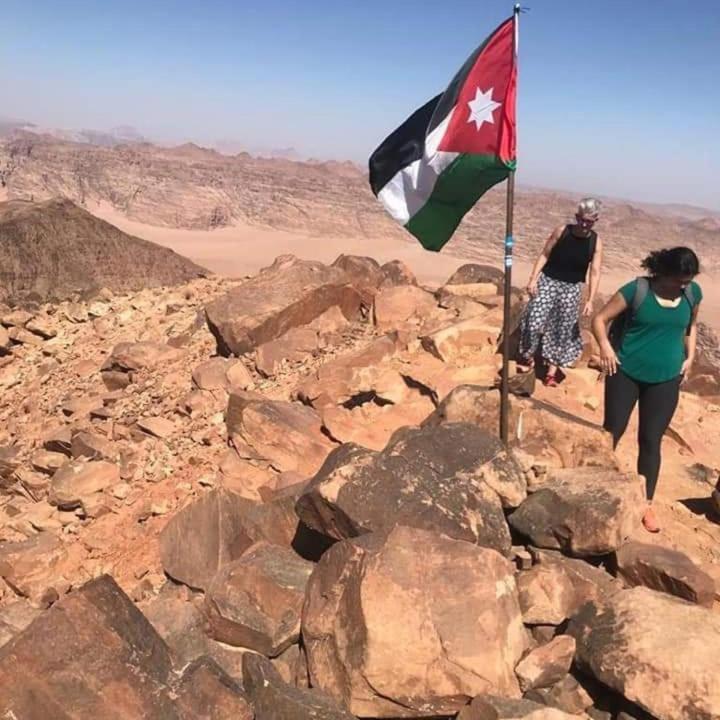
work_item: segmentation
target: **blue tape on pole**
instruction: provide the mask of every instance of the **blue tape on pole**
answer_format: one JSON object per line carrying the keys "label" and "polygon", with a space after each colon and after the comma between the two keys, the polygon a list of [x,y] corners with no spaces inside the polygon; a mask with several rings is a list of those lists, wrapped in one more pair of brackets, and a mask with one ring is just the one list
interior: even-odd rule
{"label": "blue tape on pole", "polygon": [[505,246],[506,250],[512,250],[512,248],[514,244],[514,239],[512,235],[508,235],[505,239]]}

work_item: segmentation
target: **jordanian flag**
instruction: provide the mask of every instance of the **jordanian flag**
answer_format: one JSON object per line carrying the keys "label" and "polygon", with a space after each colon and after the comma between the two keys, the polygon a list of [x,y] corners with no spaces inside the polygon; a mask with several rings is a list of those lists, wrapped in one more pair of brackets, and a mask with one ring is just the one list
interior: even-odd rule
{"label": "jordanian flag", "polygon": [[371,188],[390,214],[421,242],[426,249],[438,251],[448,242],[464,215],[489,188],[505,179],[516,164],[516,21],[514,17],[501,24],[469,58],[444,92],[431,100],[412,115],[377,148],[369,160]]}

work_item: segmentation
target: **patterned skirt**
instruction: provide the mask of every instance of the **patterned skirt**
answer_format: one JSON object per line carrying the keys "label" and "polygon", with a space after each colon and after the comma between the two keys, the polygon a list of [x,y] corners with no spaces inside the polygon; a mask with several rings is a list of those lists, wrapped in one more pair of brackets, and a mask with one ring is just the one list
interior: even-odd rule
{"label": "patterned skirt", "polygon": [[519,354],[524,360],[533,358],[540,344],[542,357],[549,363],[563,367],[571,365],[581,355],[583,347],[579,325],[580,304],[582,295],[582,283],[573,283],[556,280],[541,273],[537,285],[537,293],[530,299],[522,321],[520,331]]}

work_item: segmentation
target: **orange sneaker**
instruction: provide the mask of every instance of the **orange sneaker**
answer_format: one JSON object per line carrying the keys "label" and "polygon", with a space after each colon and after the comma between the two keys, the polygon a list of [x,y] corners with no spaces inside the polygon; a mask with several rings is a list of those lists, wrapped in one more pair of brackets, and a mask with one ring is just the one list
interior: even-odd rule
{"label": "orange sneaker", "polygon": [[650,506],[647,510],[642,519],[642,523],[645,529],[649,532],[655,534],[660,532],[660,528],[658,524],[657,519],[652,508]]}

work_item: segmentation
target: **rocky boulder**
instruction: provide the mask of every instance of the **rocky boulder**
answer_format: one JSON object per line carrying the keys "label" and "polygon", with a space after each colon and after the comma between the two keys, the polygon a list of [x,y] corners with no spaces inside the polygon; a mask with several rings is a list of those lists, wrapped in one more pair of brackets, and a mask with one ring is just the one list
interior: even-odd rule
{"label": "rocky boulder", "polygon": [[715,583],[712,577],[703,571],[683,553],[672,549],[638,542],[628,542],[617,551],[615,557],[618,576],[630,586],[643,586],[673,595],[712,609],[715,597]]}
{"label": "rocky boulder", "polygon": [[488,265],[472,263],[468,263],[461,266],[452,274],[445,284],[449,286],[454,285],[485,284],[491,284],[495,285],[498,292],[502,289],[504,280],[504,274],[499,268]]}
{"label": "rocky boulder", "polygon": [[173,516],[160,534],[160,550],[163,567],[170,577],[191,587],[206,590],[221,567],[239,558],[254,543],[262,540],[289,547],[294,539],[298,524],[293,508],[296,496],[285,495],[266,503],[253,502],[227,490],[219,489],[211,492],[187,506]]}
{"label": "rocky boulder", "polygon": [[532,689],[552,686],[568,674],[574,657],[576,646],[575,639],[567,635],[558,635],[548,643],[530,652],[517,666],[515,671],[520,683],[521,689],[525,692]]}
{"label": "rocky boulder", "polygon": [[333,306],[339,307],[347,319],[358,318],[363,300],[362,295],[348,280],[347,274],[339,268],[326,266],[317,262],[299,260],[293,256],[282,256],[258,275],[210,303],[205,309],[209,329],[216,338],[218,354],[225,356],[242,354],[283,335],[292,328],[307,324]]}
{"label": "rocky boulder", "polygon": [[644,482],[640,475],[626,474],[603,468],[577,468],[551,471],[542,489],[530,495],[508,520],[516,531],[529,538],[535,547],[559,549],[574,555],[586,556],[601,555],[618,549],[639,525],[645,507]]}
{"label": "rocky boulder", "polygon": [[243,658],[242,668],[243,672],[243,686],[252,700],[255,713],[255,720],[354,720],[352,715],[337,701],[317,689],[310,690],[293,687],[283,681],[279,673],[267,658],[247,652]]}
{"label": "rocky boulder", "polygon": [[520,693],[513,669],[529,643],[518,605],[512,564],[495,551],[418,529],[396,526],[387,534],[379,533],[335,545],[322,558],[310,579],[303,615],[303,634],[312,685],[320,688],[344,704],[357,716],[378,718],[414,718],[454,714],[475,695],[487,691],[518,698]]}
{"label": "rocky boulder", "polygon": [[583,670],[646,710],[659,720],[711,720],[720,717],[720,684],[718,680],[717,649],[720,645],[720,616],[707,609],[647,588],[638,587],[620,592],[603,602],[586,604],[570,623],[568,631],[577,641],[577,660]]}
{"label": "rocky boulder", "polygon": [[381,278],[380,287],[392,287],[404,285],[417,285],[417,278],[410,268],[406,264],[399,260],[394,260],[388,262],[381,266],[382,280]]}
{"label": "rocky boulder", "polygon": [[[511,448],[521,446],[523,451],[554,467],[569,468],[584,466],[617,467],[617,463],[606,433],[596,425],[550,404],[531,398],[510,397],[509,434]],[[460,385],[445,396],[435,412],[426,420],[425,425],[434,425],[446,422],[469,422],[492,431],[499,427],[500,394],[497,390],[475,385]]]}
{"label": "rocky boulder", "polygon": [[442,533],[450,537],[493,548],[508,556],[511,544],[502,504],[514,505],[521,501],[524,493],[524,477],[517,463],[496,438],[470,425],[457,423],[428,429],[404,428],[398,431],[383,451],[377,452],[349,443],[333,451],[317,474],[306,487],[297,504],[297,513],[306,525],[332,538],[342,539],[386,529],[397,523]]}
{"label": "rocky boulder", "polygon": [[401,285],[396,287],[385,288],[379,291],[375,297],[373,307],[373,320],[377,328],[381,331],[400,329],[410,322],[418,324],[437,307],[437,303],[432,294],[414,285]]}
{"label": "rocky boulder", "polygon": [[0,543],[0,577],[19,595],[43,603],[48,599],[56,598],[66,583],[62,576],[62,565],[67,556],[66,547],[57,536],[47,532],[22,541]]}
{"label": "rocky boulder", "polygon": [[222,567],[212,581],[205,598],[205,611],[210,636],[227,644],[251,649],[270,657],[277,656],[298,640],[300,632],[300,615],[305,595],[305,587],[314,565],[298,556],[291,549],[260,542],[245,552],[242,557]]}
{"label": "rocky boulder", "polygon": [[48,499],[50,503],[64,510],[70,510],[82,506],[89,497],[120,481],[120,470],[116,464],[104,461],[91,461],[85,462],[76,460],[67,463],[54,473],[52,479]]}
{"label": "rocky boulder", "polygon": [[144,342],[128,343],[129,342],[120,343],[114,347],[110,355],[102,367],[103,371],[111,372],[116,371],[131,373],[147,368],[151,369],[171,363],[178,359],[182,354],[179,350],[163,344],[145,341]]}
{"label": "rocky boulder", "polygon": [[31,720],[122,717],[128,720],[162,720],[179,717],[168,689],[172,676],[171,658],[166,646],[150,624],[110,577],[103,576],[91,581],[56,604],[0,649],[0,716]]}
{"label": "rocky boulder", "polygon": [[313,409],[298,403],[268,400],[258,396],[234,392],[230,397],[226,414],[226,424],[229,438],[241,457],[265,461],[279,472],[296,472],[305,477],[317,472],[331,450],[336,446],[322,431],[321,419]]}
{"label": "rocky boulder", "polygon": [[457,720],[581,720],[589,718],[584,714],[577,715],[567,713],[555,708],[546,707],[540,704],[524,699],[513,699],[498,697],[490,695],[479,695],[469,705],[465,706],[457,716]]}
{"label": "rocky boulder", "polygon": [[482,314],[454,323],[431,334],[422,337],[421,342],[424,349],[445,362],[451,362],[463,353],[470,350],[474,353],[480,353],[484,352],[491,357],[495,353],[498,331],[497,327],[488,323],[483,314]]}

